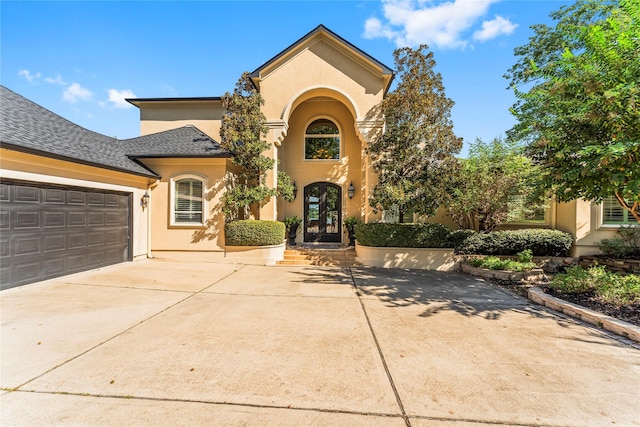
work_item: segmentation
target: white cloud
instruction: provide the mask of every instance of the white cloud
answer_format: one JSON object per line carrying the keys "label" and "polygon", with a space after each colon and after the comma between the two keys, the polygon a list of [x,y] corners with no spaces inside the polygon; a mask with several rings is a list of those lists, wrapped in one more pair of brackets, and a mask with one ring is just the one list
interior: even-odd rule
{"label": "white cloud", "polygon": [[[499,0],[456,0],[439,3],[427,0],[383,0],[383,11],[386,22],[382,22],[377,18],[370,18],[365,23],[364,38],[386,38],[395,42],[398,47],[405,46],[416,46],[425,43],[438,48],[456,48],[463,49],[469,44],[465,34],[486,14],[490,6]],[[498,17],[492,21],[485,21],[481,30],[475,31],[478,36],[477,40],[484,40],[504,34],[510,34],[516,26],[504,18]]]}
{"label": "white cloud", "polygon": [[41,73],[37,72],[38,73],[32,75],[30,71],[26,69],[22,69],[21,71],[20,69],[17,75],[22,77],[26,79],[28,82],[33,83],[33,82],[41,77]]}
{"label": "white cloud", "polygon": [[62,79],[62,78],[59,73],[55,78],[53,77],[46,77],[45,80],[47,83],[61,85],[67,85],[68,83]]}
{"label": "white cloud", "polygon": [[86,101],[92,98],[93,93],[87,89],[82,87],[80,84],[74,82],[64,90],[62,100],[73,103],[77,102],[79,100]]}
{"label": "white cloud", "polygon": [[495,19],[488,21],[483,21],[481,29],[474,32],[473,37],[475,40],[486,41],[497,37],[501,35],[511,35],[518,25],[500,16],[496,16]]}
{"label": "white cloud", "polygon": [[136,96],[131,90],[127,89],[122,90],[112,89],[108,89],[108,102],[110,102],[112,108],[123,109],[131,108],[133,106],[127,102],[124,98],[135,98]]}

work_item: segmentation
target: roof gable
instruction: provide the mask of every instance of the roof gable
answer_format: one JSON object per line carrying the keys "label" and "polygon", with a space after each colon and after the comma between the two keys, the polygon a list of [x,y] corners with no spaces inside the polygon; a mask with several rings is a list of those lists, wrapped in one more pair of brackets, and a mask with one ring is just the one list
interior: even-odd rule
{"label": "roof gable", "polygon": [[314,29],[259,67],[251,73],[252,80],[258,89],[261,80],[300,53],[320,41],[327,44],[374,74],[383,78],[384,82],[384,91],[386,92],[394,76],[393,70],[381,62],[366,53],[327,28],[323,25],[320,25]]}

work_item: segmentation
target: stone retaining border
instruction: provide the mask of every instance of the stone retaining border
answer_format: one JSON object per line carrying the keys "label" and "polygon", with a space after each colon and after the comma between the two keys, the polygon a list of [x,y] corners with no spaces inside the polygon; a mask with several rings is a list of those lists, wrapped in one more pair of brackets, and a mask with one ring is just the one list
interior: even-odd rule
{"label": "stone retaining border", "polygon": [[532,301],[538,304],[581,320],[598,327],[640,343],[640,327],[634,325],[629,323],[580,306],[545,293],[540,287],[533,287],[528,289],[528,298]]}

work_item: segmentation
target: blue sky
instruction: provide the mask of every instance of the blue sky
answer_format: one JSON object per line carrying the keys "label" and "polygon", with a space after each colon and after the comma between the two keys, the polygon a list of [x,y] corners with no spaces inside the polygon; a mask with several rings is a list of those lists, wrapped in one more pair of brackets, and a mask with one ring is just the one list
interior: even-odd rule
{"label": "blue sky", "polygon": [[367,1],[225,1],[62,2],[2,1],[0,8],[0,82],[6,87],[58,114],[93,131],[120,138],[139,136],[139,114],[136,108],[122,101],[126,97],[169,97],[220,96],[232,90],[242,71],[252,71],[320,24],[325,26],[393,69],[393,50],[400,46],[416,46],[427,42],[433,51],[447,94],[455,103],[452,113],[455,131],[467,144],[479,137],[487,141],[503,134],[515,123],[508,110],[515,100],[503,75],[515,63],[514,48],[526,43],[532,32],[529,27],[537,23],[550,23],[549,13],[571,2],[551,0],[525,0]]}

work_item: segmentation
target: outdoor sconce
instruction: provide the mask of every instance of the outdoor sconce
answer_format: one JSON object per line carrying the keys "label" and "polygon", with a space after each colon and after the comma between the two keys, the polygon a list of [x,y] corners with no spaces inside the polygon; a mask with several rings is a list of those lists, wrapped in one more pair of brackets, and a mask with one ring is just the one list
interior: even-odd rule
{"label": "outdoor sconce", "polygon": [[353,183],[354,182],[351,182],[348,188],[348,195],[350,199],[353,198],[355,190]]}
{"label": "outdoor sconce", "polygon": [[297,195],[298,189],[296,184],[294,180],[293,185],[293,198],[295,199]]}
{"label": "outdoor sconce", "polygon": [[144,209],[148,207],[149,203],[150,197],[147,191],[145,191],[145,194],[141,197],[140,202],[141,207]]}

